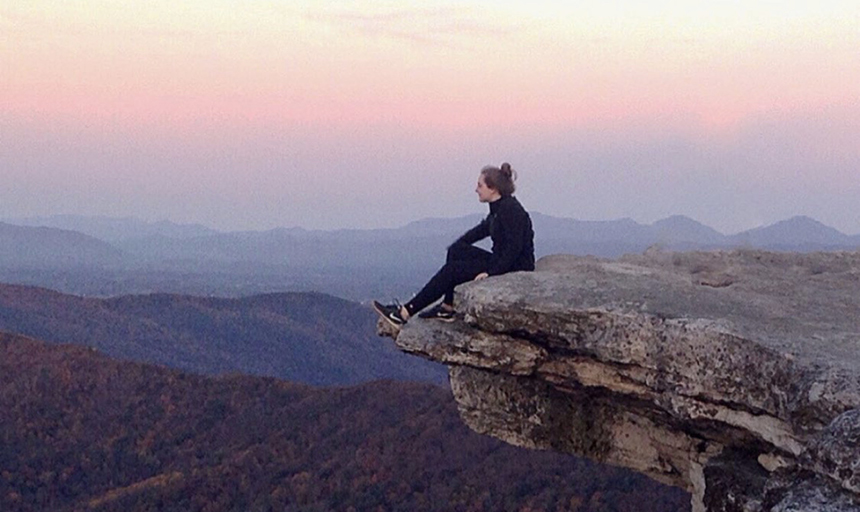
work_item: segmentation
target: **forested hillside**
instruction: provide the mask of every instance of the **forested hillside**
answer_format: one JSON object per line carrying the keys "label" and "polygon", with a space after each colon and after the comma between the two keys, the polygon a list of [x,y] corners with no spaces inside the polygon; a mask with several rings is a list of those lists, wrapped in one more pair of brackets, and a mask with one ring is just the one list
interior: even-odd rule
{"label": "forested hillside", "polygon": [[239,373],[273,377],[315,385],[334,385],[353,384],[383,378],[445,382],[447,374],[443,366],[401,353],[376,335],[376,316],[369,307],[320,293],[285,293],[230,299],[161,294],[127,296],[109,299],[85,298],[32,287],[0,285],[0,329],[56,343],[69,343],[94,347],[113,357],[160,364],[204,374]]}
{"label": "forested hillside", "polygon": [[521,450],[469,431],[460,421],[448,392],[432,385],[384,381],[353,387],[318,389],[267,378],[242,376],[211,378],[143,364],[116,361],[83,347],[59,346],[0,333],[0,509],[6,512],[139,511],[428,511],[679,511],[688,509],[688,496],[635,474],[559,454]]}

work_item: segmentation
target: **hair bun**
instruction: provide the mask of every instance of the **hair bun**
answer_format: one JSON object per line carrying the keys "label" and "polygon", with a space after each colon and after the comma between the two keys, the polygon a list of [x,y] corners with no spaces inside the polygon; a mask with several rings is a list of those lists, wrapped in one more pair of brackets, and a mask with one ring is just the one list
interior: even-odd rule
{"label": "hair bun", "polygon": [[481,169],[481,173],[487,186],[497,190],[503,196],[507,196],[512,195],[515,191],[514,181],[516,180],[516,171],[514,171],[509,163],[505,162],[499,168],[492,165],[488,165]]}

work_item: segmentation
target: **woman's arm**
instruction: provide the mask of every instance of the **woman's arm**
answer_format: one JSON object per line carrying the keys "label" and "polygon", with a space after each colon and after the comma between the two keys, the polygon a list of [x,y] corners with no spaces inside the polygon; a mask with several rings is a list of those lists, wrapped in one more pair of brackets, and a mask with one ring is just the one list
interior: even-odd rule
{"label": "woman's arm", "polygon": [[488,218],[485,218],[477,225],[469,230],[458,238],[452,245],[463,244],[470,245],[489,236],[489,222]]}

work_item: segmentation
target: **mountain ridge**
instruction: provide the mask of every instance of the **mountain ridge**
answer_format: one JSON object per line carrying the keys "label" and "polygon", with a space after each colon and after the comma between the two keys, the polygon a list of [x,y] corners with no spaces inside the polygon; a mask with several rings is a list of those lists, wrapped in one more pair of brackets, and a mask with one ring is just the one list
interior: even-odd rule
{"label": "mountain ridge", "polygon": [[446,374],[441,366],[411,358],[374,339],[373,332],[376,317],[369,307],[320,293],[277,293],[238,298],[220,298],[158,293],[105,299],[80,297],[42,288],[0,284],[0,329],[56,343],[66,343],[97,348],[115,358],[154,363],[203,374],[242,373],[280,378],[315,385],[343,385],[383,378],[414,380],[443,384]]}
{"label": "mountain ridge", "polygon": [[166,220],[149,222],[133,217],[88,216],[67,214],[41,217],[24,217],[5,219],[7,223],[28,227],[38,227],[42,226],[80,232],[110,243],[121,241],[127,238],[159,234],[173,238],[183,238],[217,233],[217,230],[198,224],[181,224]]}
{"label": "mountain ridge", "polygon": [[0,265],[28,267],[41,266],[53,267],[66,266],[85,266],[114,265],[122,261],[126,255],[118,248],[102,240],[79,232],[50,227],[26,227],[0,222]]}
{"label": "mountain ridge", "polygon": [[[296,226],[256,230],[218,230],[199,223],[186,224],[165,220],[150,222],[134,217],[89,216],[81,215],[58,215],[38,217],[18,217],[0,218],[0,222],[25,227],[48,227],[80,232],[109,242],[134,238],[142,238],[155,234],[161,234],[170,238],[195,238],[228,234],[281,233],[297,236],[330,235],[338,236],[352,234],[415,233],[421,236],[428,233],[437,234],[447,234],[452,225],[466,229],[484,217],[485,213],[473,213],[454,217],[428,217],[410,221],[400,226],[385,228],[356,228],[312,229]],[[839,234],[853,239],[859,237],[860,233],[849,235],[806,215],[797,215],[770,223],[732,233],[723,233],[684,214],[673,214],[650,223],[641,223],[628,217],[613,219],[590,220],[548,215],[535,210],[533,216],[576,224],[609,226],[616,225],[655,227],[678,222],[704,227],[714,234],[729,237],[761,231],[775,226],[798,221],[812,221]],[[126,233],[121,236],[96,234],[111,230]]]}

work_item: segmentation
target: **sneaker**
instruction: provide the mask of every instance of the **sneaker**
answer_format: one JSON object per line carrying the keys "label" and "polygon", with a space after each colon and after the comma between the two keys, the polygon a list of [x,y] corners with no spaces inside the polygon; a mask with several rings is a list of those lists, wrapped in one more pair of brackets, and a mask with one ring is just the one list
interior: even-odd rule
{"label": "sneaker", "polygon": [[423,319],[434,319],[446,322],[453,322],[455,319],[455,310],[443,307],[441,303],[428,310],[421,312],[418,316]]}
{"label": "sneaker", "polygon": [[403,318],[401,314],[401,305],[396,302],[393,304],[385,305],[373,300],[373,307],[380,316],[391,324],[396,327],[401,327],[406,323],[406,319]]}

